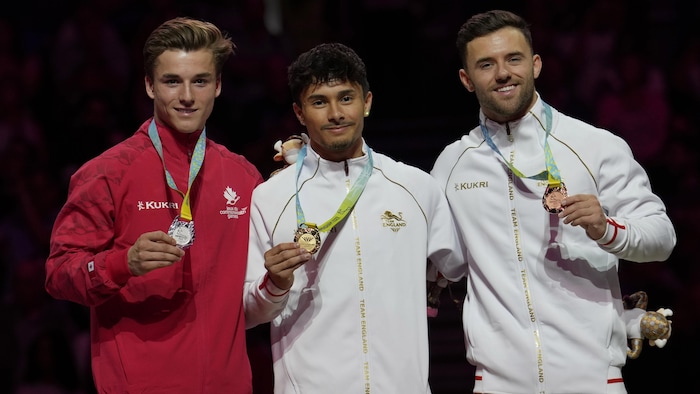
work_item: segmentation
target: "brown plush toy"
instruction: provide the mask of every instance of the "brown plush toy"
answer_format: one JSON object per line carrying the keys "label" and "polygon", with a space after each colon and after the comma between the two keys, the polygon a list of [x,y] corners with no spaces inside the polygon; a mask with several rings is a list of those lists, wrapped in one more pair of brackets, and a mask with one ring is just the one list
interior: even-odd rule
{"label": "brown plush toy", "polygon": [[627,334],[630,344],[627,354],[630,359],[637,359],[641,353],[644,340],[647,340],[650,345],[661,348],[665,346],[671,334],[671,321],[666,318],[672,316],[672,310],[665,308],[660,308],[656,311],[647,311],[648,296],[644,291],[638,291],[631,295],[623,297],[624,308],[623,317],[626,323],[627,329]]}
{"label": "brown plush toy", "polygon": [[305,133],[301,133],[301,135],[290,135],[285,141],[279,140],[274,144],[274,148],[277,152],[273,157],[273,161],[284,161],[285,163],[283,167],[272,172],[270,176],[272,176],[288,166],[295,163],[300,150],[309,141],[308,137]]}

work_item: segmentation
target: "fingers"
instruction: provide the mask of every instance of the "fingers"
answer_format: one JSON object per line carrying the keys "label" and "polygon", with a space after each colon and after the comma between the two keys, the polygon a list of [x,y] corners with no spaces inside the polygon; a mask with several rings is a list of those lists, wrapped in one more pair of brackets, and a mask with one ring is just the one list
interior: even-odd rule
{"label": "fingers", "polygon": [[142,234],[128,251],[127,256],[129,268],[134,275],[142,275],[155,269],[169,266],[181,259],[185,252],[181,249],[177,247],[175,239],[171,237],[162,231],[155,231]]}
{"label": "fingers", "polygon": [[311,255],[307,250],[300,248],[298,244],[294,243],[282,243],[273,247],[264,254],[265,260],[265,267],[268,272],[270,280],[279,288],[285,290],[291,288],[294,278],[294,271],[310,259]]}
{"label": "fingers", "polygon": [[606,227],[606,216],[600,203],[595,195],[585,194],[569,196],[562,201],[562,206],[564,209],[558,215],[563,221],[564,224],[570,224],[573,226],[581,226],[592,240],[598,239],[604,235]]}
{"label": "fingers", "polygon": [[265,260],[265,267],[269,269],[283,270],[284,269],[295,268],[309,260],[310,256],[309,252],[302,248],[300,248],[298,244],[292,242],[288,243],[282,243],[275,246],[264,254]]}
{"label": "fingers", "polygon": [[577,195],[568,197],[562,201],[563,211],[558,214],[559,217],[564,219],[564,224],[581,225],[588,225],[597,223],[605,220],[603,211],[596,197],[591,195]]}

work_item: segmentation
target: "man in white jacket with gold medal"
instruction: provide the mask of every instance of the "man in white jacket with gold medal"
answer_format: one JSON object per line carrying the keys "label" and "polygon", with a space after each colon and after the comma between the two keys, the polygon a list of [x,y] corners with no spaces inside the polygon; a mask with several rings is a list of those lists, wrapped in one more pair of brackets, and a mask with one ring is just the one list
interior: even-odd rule
{"label": "man in white jacket with gold medal", "polygon": [[466,273],[463,254],[445,196],[435,180],[422,170],[396,161],[369,148],[362,137],[364,118],[369,114],[372,98],[363,62],[350,48],[336,43],[320,45],[301,55],[289,68],[289,81],[295,114],[308,133],[310,141],[301,151],[296,163],[287,167],[256,188],[252,197],[249,259],[244,300],[248,328],[270,321],[275,393],[430,393],[426,288],[426,260],[430,259],[446,277],[455,280]]}

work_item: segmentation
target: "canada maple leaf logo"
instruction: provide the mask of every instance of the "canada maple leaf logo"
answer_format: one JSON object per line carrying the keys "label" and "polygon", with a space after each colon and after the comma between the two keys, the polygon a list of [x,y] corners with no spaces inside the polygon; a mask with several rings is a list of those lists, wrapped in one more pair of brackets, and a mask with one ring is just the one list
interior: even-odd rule
{"label": "canada maple leaf logo", "polygon": [[224,197],[227,201],[227,205],[235,205],[238,201],[240,198],[234,190],[230,187],[226,187],[226,188],[223,195]]}

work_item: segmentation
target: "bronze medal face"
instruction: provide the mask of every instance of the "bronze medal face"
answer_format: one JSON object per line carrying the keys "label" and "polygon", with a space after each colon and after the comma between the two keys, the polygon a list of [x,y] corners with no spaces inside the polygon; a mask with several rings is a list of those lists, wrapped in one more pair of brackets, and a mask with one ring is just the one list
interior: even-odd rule
{"label": "bronze medal face", "polygon": [[319,250],[321,243],[320,234],[318,229],[309,227],[300,227],[295,231],[294,241],[298,243],[302,248],[306,249],[309,253],[313,254]]}
{"label": "bronze medal face", "polygon": [[562,182],[559,186],[553,186],[549,185],[546,189],[542,198],[542,202],[544,209],[550,213],[554,213],[555,214],[561,212],[563,209],[561,202],[563,199],[567,197],[567,191],[565,186]]}
{"label": "bronze medal face", "polygon": [[194,221],[188,221],[190,222],[179,220],[179,217],[176,217],[169,228],[168,235],[172,236],[176,241],[177,246],[183,249],[187,248],[193,244],[195,234],[194,231]]}

